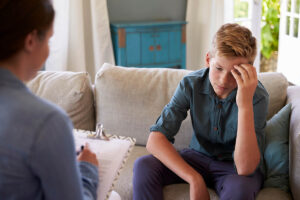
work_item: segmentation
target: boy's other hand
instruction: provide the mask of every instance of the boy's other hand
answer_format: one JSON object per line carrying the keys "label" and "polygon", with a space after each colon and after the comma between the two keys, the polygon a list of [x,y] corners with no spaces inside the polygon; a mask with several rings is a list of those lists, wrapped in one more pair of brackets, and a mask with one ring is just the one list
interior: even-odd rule
{"label": "boy's other hand", "polygon": [[88,143],[86,143],[83,150],[81,152],[78,156],[78,158],[77,156],[78,161],[83,161],[88,162],[98,167],[99,165],[98,160],[95,153],[92,152],[89,147]]}
{"label": "boy's other hand", "polygon": [[237,83],[238,90],[237,91],[236,101],[239,108],[243,108],[252,105],[253,97],[255,91],[258,83],[257,75],[255,67],[249,64],[243,64],[239,65],[235,65],[233,70],[231,70],[231,72]]}
{"label": "boy's other hand", "polygon": [[188,184],[190,184],[190,199],[193,200],[209,200],[210,198],[209,193],[203,178],[200,174],[196,174],[193,178],[192,182]]}

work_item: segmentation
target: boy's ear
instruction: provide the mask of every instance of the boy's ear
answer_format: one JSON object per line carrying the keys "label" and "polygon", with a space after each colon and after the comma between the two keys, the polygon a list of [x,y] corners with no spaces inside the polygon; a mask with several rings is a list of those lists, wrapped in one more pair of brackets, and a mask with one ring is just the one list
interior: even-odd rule
{"label": "boy's ear", "polygon": [[32,52],[34,49],[36,45],[38,35],[37,37],[37,31],[35,30],[33,31],[26,36],[24,44],[24,50],[27,52]]}
{"label": "boy's ear", "polygon": [[208,67],[210,66],[210,54],[211,53],[207,52],[205,61],[206,61],[205,63],[207,68]]}

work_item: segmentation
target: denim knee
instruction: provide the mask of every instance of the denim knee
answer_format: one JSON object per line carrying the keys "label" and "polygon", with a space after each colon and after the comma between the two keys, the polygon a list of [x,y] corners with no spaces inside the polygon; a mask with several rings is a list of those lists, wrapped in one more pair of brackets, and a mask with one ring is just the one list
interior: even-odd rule
{"label": "denim knee", "polygon": [[143,156],[135,160],[133,170],[134,173],[140,173],[142,171],[143,174],[147,172],[151,171],[152,167],[151,167],[153,160],[151,157],[147,156]]}
{"label": "denim knee", "polygon": [[134,163],[133,171],[134,175],[134,180],[140,182],[138,183],[142,183],[143,181],[147,182],[152,181],[159,179],[159,173],[161,166],[162,165],[160,161],[153,156],[151,155],[146,155],[148,156],[143,156],[137,159]]}
{"label": "denim knee", "polygon": [[220,199],[223,200],[255,200],[255,198],[260,188],[260,186],[252,183],[252,182],[248,180],[248,177],[236,175],[231,177],[224,181],[224,183],[222,187],[222,191],[220,195]]}

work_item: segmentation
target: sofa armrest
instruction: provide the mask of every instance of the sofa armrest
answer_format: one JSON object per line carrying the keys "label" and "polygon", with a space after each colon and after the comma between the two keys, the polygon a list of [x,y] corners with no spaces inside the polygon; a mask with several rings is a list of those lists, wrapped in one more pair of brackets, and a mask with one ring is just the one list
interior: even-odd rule
{"label": "sofa armrest", "polygon": [[300,86],[289,86],[287,90],[287,103],[291,103],[292,105],[292,109],[290,119],[289,143],[290,149],[289,169],[290,185],[291,189],[294,199],[300,199]]}

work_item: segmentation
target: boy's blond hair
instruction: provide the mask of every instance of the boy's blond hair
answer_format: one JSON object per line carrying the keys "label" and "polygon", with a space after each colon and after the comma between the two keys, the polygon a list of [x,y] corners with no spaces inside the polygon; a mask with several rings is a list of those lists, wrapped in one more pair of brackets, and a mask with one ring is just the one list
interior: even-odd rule
{"label": "boy's blond hair", "polygon": [[210,51],[210,56],[214,57],[217,53],[218,56],[231,57],[243,57],[249,59],[250,64],[253,64],[257,52],[256,41],[256,40],[249,29],[238,24],[233,24],[229,23],[221,26],[222,27],[218,30],[213,39]]}

